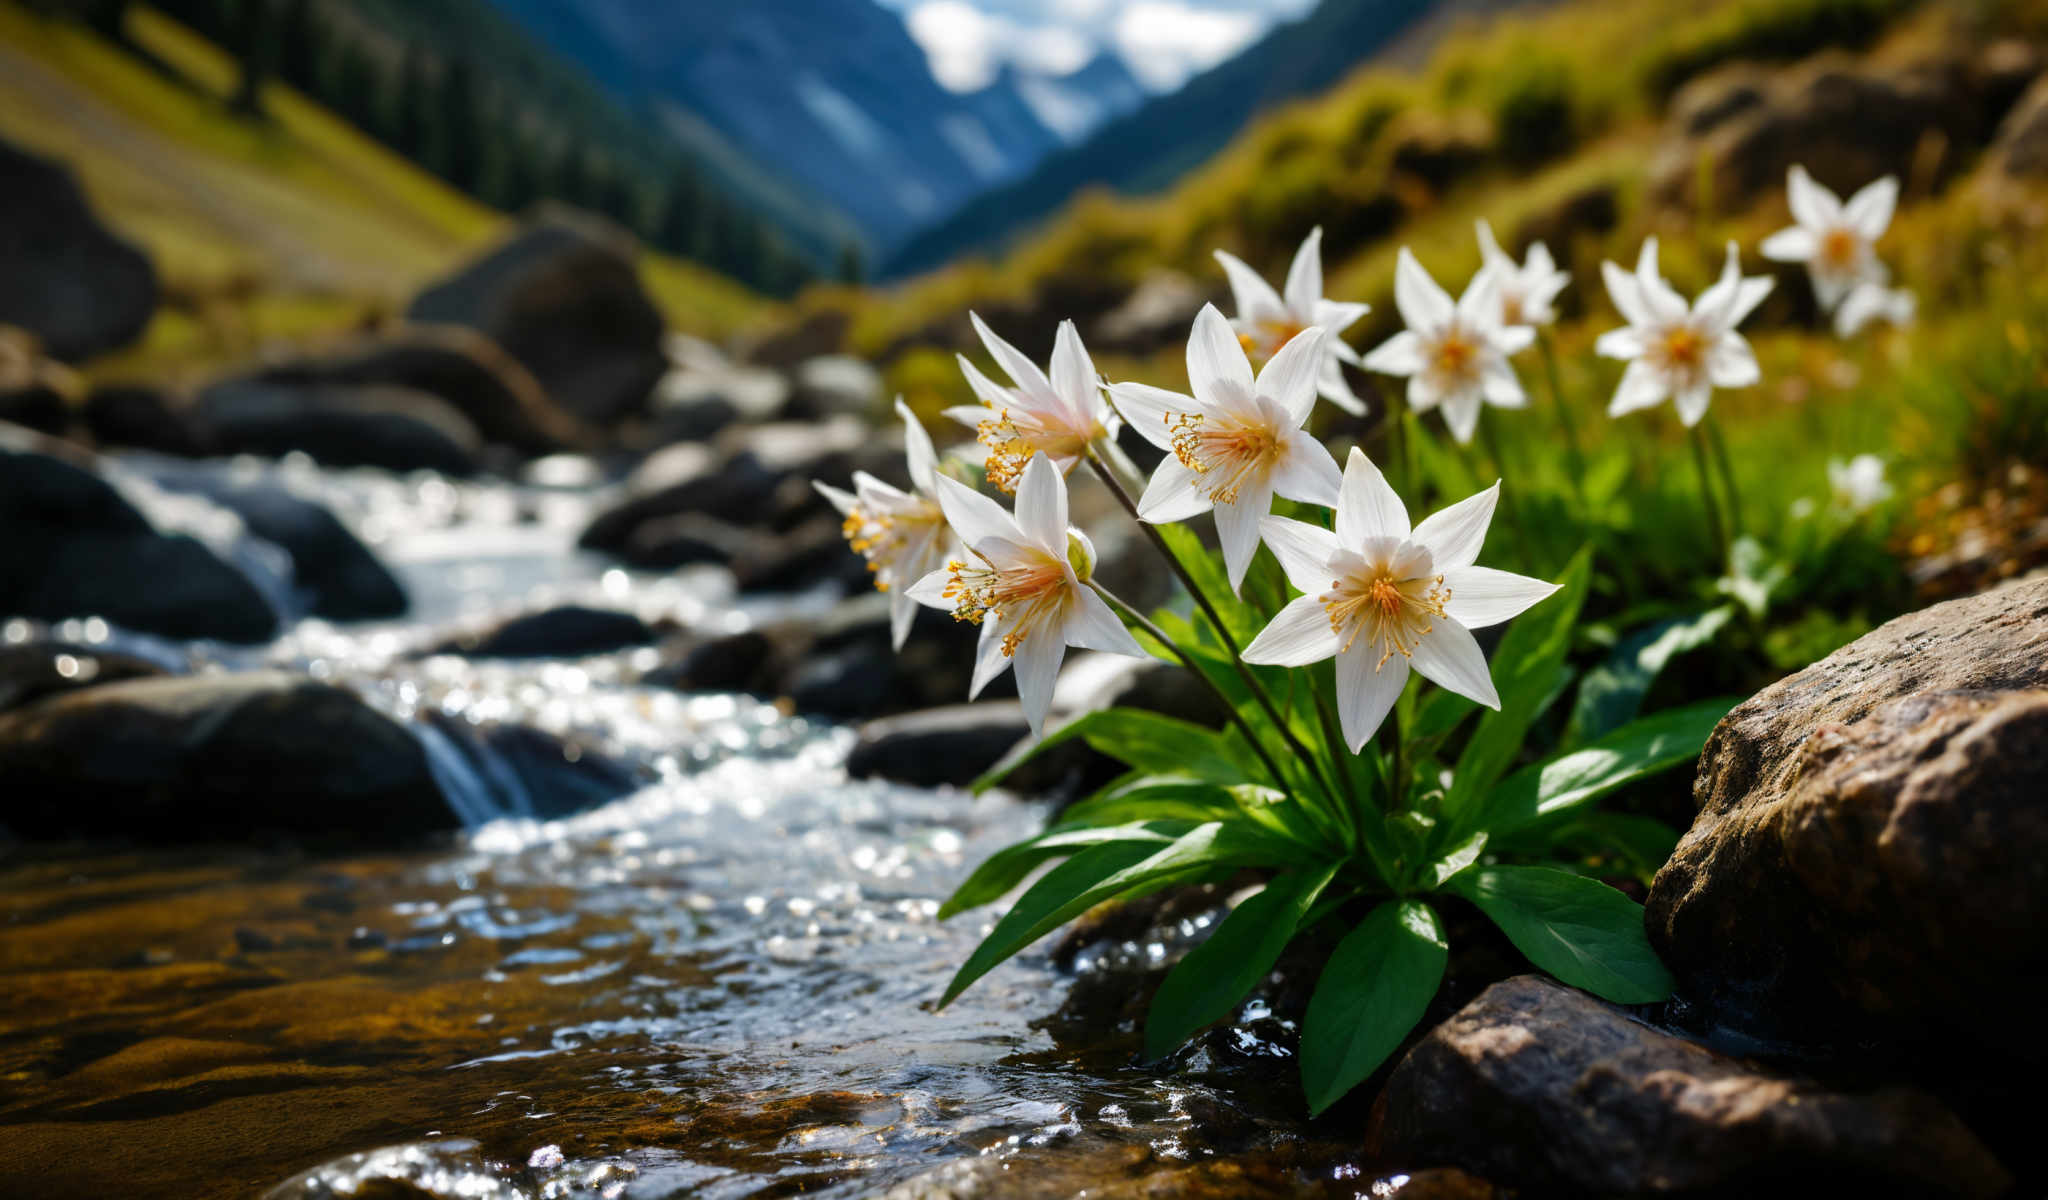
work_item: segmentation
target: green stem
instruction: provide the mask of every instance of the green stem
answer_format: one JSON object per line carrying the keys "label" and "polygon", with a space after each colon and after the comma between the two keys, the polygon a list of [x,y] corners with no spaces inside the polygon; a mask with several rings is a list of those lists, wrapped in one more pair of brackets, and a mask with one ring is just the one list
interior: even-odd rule
{"label": "green stem", "polygon": [[1488,453],[1493,462],[1497,478],[1502,481],[1501,495],[1501,506],[1505,513],[1519,543],[1525,547],[1534,547],[1522,518],[1516,491],[1505,486],[1505,477],[1508,473],[1496,430],[1492,421],[1482,418],[1481,425],[1482,433]]}
{"label": "green stem", "polygon": [[1240,650],[1217,610],[1188,570],[1154,526],[1139,517],[1135,502],[1091,447],[1087,458],[1097,474],[1164,558],[1214,629],[1237,673],[1289,748],[1311,770],[1333,800],[1339,795],[1332,781],[1325,777],[1319,762],[1300,742],[1242,658]]}
{"label": "green stem", "polygon": [[1286,777],[1227,695],[1208,676],[1188,652],[1134,608],[1091,579],[1087,585],[1123,616],[1174,654],[1191,674],[1210,690],[1234,724],[1239,728],[1277,786],[1284,791],[1289,787]]}
{"label": "green stem", "polygon": [[1586,462],[1578,436],[1575,422],[1563,393],[1554,349],[1547,330],[1538,330],[1538,339],[1549,388],[1565,438],[1572,475],[1572,487],[1582,511],[1589,505],[1585,491]]}
{"label": "green stem", "polygon": [[1701,421],[1707,430],[1708,440],[1721,478],[1723,491],[1727,501],[1731,538],[1740,538],[1743,534],[1743,519],[1741,502],[1728,452],[1717,422],[1709,415]]}
{"label": "green stem", "polygon": [[1703,507],[1712,537],[1720,552],[1723,571],[1727,570],[1732,562],[1732,547],[1713,491],[1703,435],[1699,427],[1695,425],[1690,432],[1690,441],[1701,493]]}

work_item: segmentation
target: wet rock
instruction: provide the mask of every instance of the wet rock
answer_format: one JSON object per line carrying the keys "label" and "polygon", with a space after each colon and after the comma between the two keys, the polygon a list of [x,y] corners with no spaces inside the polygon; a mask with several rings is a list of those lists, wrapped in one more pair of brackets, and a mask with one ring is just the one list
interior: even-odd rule
{"label": "wet rock", "polygon": [[758,536],[729,559],[737,585],[744,592],[803,591],[828,583],[844,594],[854,594],[871,589],[873,578],[862,559],[847,548],[841,520],[834,514],[821,514],[786,532],[764,537]]}
{"label": "wet rock", "polygon": [[408,308],[407,317],[414,322],[467,326],[485,335],[529,368],[553,401],[581,419],[603,426],[644,409],[649,395],[669,366],[663,351],[664,319],[641,285],[634,261],[636,250],[624,234],[592,220],[555,217],[520,230],[480,260],[421,293]]}
{"label": "wet rock", "polygon": [[790,420],[811,420],[840,415],[873,418],[884,410],[883,382],[880,373],[867,361],[848,355],[824,355],[805,361],[795,369],[794,388],[783,414]]}
{"label": "wet rock", "polygon": [[716,518],[698,513],[680,513],[650,519],[632,527],[618,553],[622,560],[637,567],[658,570],[704,564],[727,565],[743,558],[760,546],[763,537]]}
{"label": "wet rock", "polygon": [[353,1154],[302,1172],[264,1194],[264,1200],[333,1200],[338,1197],[360,1197],[364,1200],[426,1200],[458,1196],[480,1200],[524,1200],[533,1194],[489,1168],[480,1156],[476,1141],[453,1138],[402,1144]]}
{"label": "wet rock", "polygon": [[179,841],[245,838],[267,832],[389,840],[451,827],[454,822],[416,738],[342,689],[284,673],[261,672],[236,675],[137,679],[56,695],[0,715],[0,777],[10,782],[0,821],[20,837],[84,836]]}
{"label": "wet rock", "polygon": [[55,694],[137,678],[150,678],[171,674],[164,666],[139,656],[80,644],[57,642],[35,642],[16,645],[0,645],[0,711],[21,707]]}
{"label": "wet rock", "polygon": [[438,398],[466,418],[485,442],[531,456],[588,448],[600,440],[592,430],[553,404],[531,370],[487,338],[468,328],[412,326],[337,347],[325,354],[272,364],[244,378],[252,382],[299,386],[332,385],[353,388],[400,388]]}
{"label": "wet rock", "polygon": [[437,645],[425,653],[503,658],[576,657],[608,653],[626,648],[652,644],[657,638],[654,630],[634,614],[577,605],[564,605],[537,612],[517,615],[492,626],[458,636]]}
{"label": "wet rock", "polygon": [[280,482],[237,482],[208,470],[162,470],[151,476],[160,486],[199,494],[238,515],[252,534],[285,550],[291,556],[293,581],[308,601],[307,609],[315,615],[337,622],[402,616],[408,609],[407,596],[396,578],[367,546],[323,504],[296,494]]}
{"label": "wet rock", "polygon": [[429,470],[462,477],[476,472],[481,439],[475,427],[461,412],[429,393],[394,385],[301,384],[232,379],[209,387],[197,397],[193,411],[214,451],[276,457],[299,451],[328,466],[369,466],[398,471]]}
{"label": "wet rock", "polygon": [[205,432],[186,409],[173,403],[163,392],[151,387],[132,384],[112,384],[94,388],[87,397],[80,417],[96,445],[148,450],[188,458],[203,457],[213,452]]}
{"label": "wet rock", "polygon": [[791,384],[780,371],[732,362],[717,346],[685,335],[673,334],[665,342],[671,368],[658,384],[653,397],[651,424],[654,438],[665,441],[708,439],[734,423],[760,423],[783,416],[791,396]]}
{"label": "wet rock", "polygon": [[2041,985],[2048,972],[2048,817],[2039,804],[2048,786],[2048,580],[2038,578],[1901,617],[1736,707],[1706,744],[1695,792],[1700,814],[1651,888],[1646,927],[1687,997],[1714,1019],[1766,1037],[1829,1042],[1876,1038],[1891,1043],[1992,1039],[2007,1053],[2033,1053],[2000,1034],[2013,1021],[2042,1020]]}
{"label": "wet rock", "polygon": [[1997,1197],[2011,1185],[2011,1176],[1955,1115],[1930,1096],[1903,1087],[1853,1093],[1763,1071],[1637,1022],[1619,1009],[1546,979],[1525,975],[1493,986],[1415,1045],[1397,1064],[1375,1106],[1368,1139],[1371,1152],[1418,1164],[1451,1164],[1538,1190],[1577,1196],[1811,1196],[1817,1192]]}
{"label": "wet rock", "polygon": [[252,579],[192,536],[161,532],[100,474],[92,457],[63,443],[0,426],[0,527],[7,531],[8,552],[0,556],[0,612],[48,620],[96,615],[131,629],[182,638],[210,638],[243,643],[269,640],[277,632],[278,614]]}
{"label": "wet rock", "polygon": [[0,420],[56,437],[72,433],[74,414],[85,388],[75,371],[45,357],[38,339],[27,331],[0,324]]}
{"label": "wet rock", "polygon": [[965,785],[993,765],[1030,732],[1020,702],[951,705],[871,721],[864,725],[846,763],[848,774],[854,778],[881,778],[917,786]]}
{"label": "wet rock", "polygon": [[666,687],[682,691],[761,692],[769,687],[769,668],[776,651],[774,642],[763,632],[750,630],[742,632],[693,641],[672,656],[672,660],[646,673],[641,680],[644,685]]}
{"label": "wet rock", "polygon": [[454,779],[445,768],[437,777],[445,794],[461,790],[471,795],[456,798],[455,807],[460,814],[478,819],[506,813],[545,820],[563,817],[598,806],[635,791],[652,781],[584,739],[562,736],[530,726],[497,722],[475,725],[464,718],[435,711],[424,715],[431,736],[438,735],[466,764],[466,778]]}
{"label": "wet rock", "polygon": [[1223,726],[1231,717],[1211,690],[1191,679],[1185,668],[1177,664],[1092,651],[1069,651],[1068,660],[1054,689],[1054,711],[1077,714],[1113,707],[1136,708],[1207,726]]}
{"label": "wet rock", "polygon": [[159,286],[154,266],[142,251],[110,232],[92,211],[71,173],[59,164],[0,141],[0,275],[7,283],[0,291],[0,323],[30,330],[56,359],[74,362],[132,343],[149,321],[158,302]]}

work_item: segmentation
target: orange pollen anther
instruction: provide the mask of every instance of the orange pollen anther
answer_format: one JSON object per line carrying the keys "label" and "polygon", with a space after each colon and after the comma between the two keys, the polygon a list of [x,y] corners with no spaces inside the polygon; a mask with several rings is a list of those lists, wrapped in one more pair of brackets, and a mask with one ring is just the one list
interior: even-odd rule
{"label": "orange pollen anther", "polygon": [[1089,440],[1107,433],[1098,423],[1087,438],[1067,427],[1049,425],[1035,413],[1023,410],[1004,410],[991,420],[981,422],[977,427],[977,439],[988,447],[985,468],[987,481],[1005,493],[1013,493],[1025,467],[1036,453],[1042,451],[1057,458],[1077,458],[1086,452]]}
{"label": "orange pollen anther", "polygon": [[1281,442],[1275,431],[1264,425],[1235,420],[1218,421],[1196,413],[1169,413],[1166,418],[1175,456],[1185,467],[1203,477],[1206,495],[1214,502],[1235,503],[1243,486],[1278,458]]}
{"label": "orange pollen anther", "polygon": [[1849,266],[1856,260],[1860,246],[1860,239],[1852,230],[1838,227],[1830,230],[1822,237],[1819,248],[1819,257],[1828,264],[1839,267]]}
{"label": "orange pollen anther", "polygon": [[1665,333],[1662,349],[1666,364],[1673,368],[1684,370],[1695,370],[1701,366],[1705,358],[1706,343],[1699,333],[1688,326],[1678,326]]}
{"label": "orange pollen anther", "polygon": [[988,618],[1014,618],[1002,641],[1003,655],[1012,656],[1025,638],[1063,608],[1068,588],[1068,575],[1061,565],[1049,559],[1009,568],[952,560],[947,563],[948,581],[941,595],[954,605],[954,619],[978,625]]}
{"label": "orange pollen anther", "polygon": [[1476,364],[1479,347],[1457,330],[1453,329],[1445,334],[1435,347],[1432,354],[1432,366],[1435,374],[1453,379],[1461,379],[1469,375]]}
{"label": "orange pollen anther", "polygon": [[1396,580],[1384,566],[1369,576],[1333,581],[1330,591],[1318,597],[1324,607],[1332,629],[1340,639],[1340,650],[1348,650],[1361,637],[1382,647],[1375,668],[1376,672],[1396,653],[1410,658],[1420,639],[1434,630],[1433,618],[1445,617],[1445,606],[1452,595],[1442,575]]}

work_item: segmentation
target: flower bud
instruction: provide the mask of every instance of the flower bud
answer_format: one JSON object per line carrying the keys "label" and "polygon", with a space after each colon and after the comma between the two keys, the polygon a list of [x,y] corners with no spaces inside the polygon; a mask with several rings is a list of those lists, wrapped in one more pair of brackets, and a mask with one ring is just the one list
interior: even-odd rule
{"label": "flower bud", "polygon": [[1069,564],[1080,581],[1087,582],[1091,577],[1096,561],[1096,554],[1091,541],[1079,529],[1069,527],[1066,555]]}

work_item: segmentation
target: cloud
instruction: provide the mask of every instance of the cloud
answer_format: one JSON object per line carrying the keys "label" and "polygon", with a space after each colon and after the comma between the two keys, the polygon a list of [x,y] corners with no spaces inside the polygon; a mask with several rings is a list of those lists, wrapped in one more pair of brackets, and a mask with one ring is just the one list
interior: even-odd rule
{"label": "cloud", "polygon": [[[1125,7],[1118,16],[1113,31],[1114,43],[1135,74],[1152,89],[1162,91],[1178,87],[1190,75],[1219,63],[1243,47],[1263,29],[1265,22],[1260,16],[1244,11],[1227,12],[1197,7],[1174,0],[1140,0]],[[955,0],[934,0],[949,4]]]}
{"label": "cloud", "polygon": [[[925,51],[934,76],[944,86],[955,91],[971,91],[989,84],[1002,64],[1011,63],[1036,73],[1063,74],[1083,66],[1094,51],[1090,40],[1072,27],[1053,25],[1027,25],[982,10],[962,0],[926,0],[910,11],[906,24],[912,36]],[[1086,0],[1062,0],[1070,4]]]}

